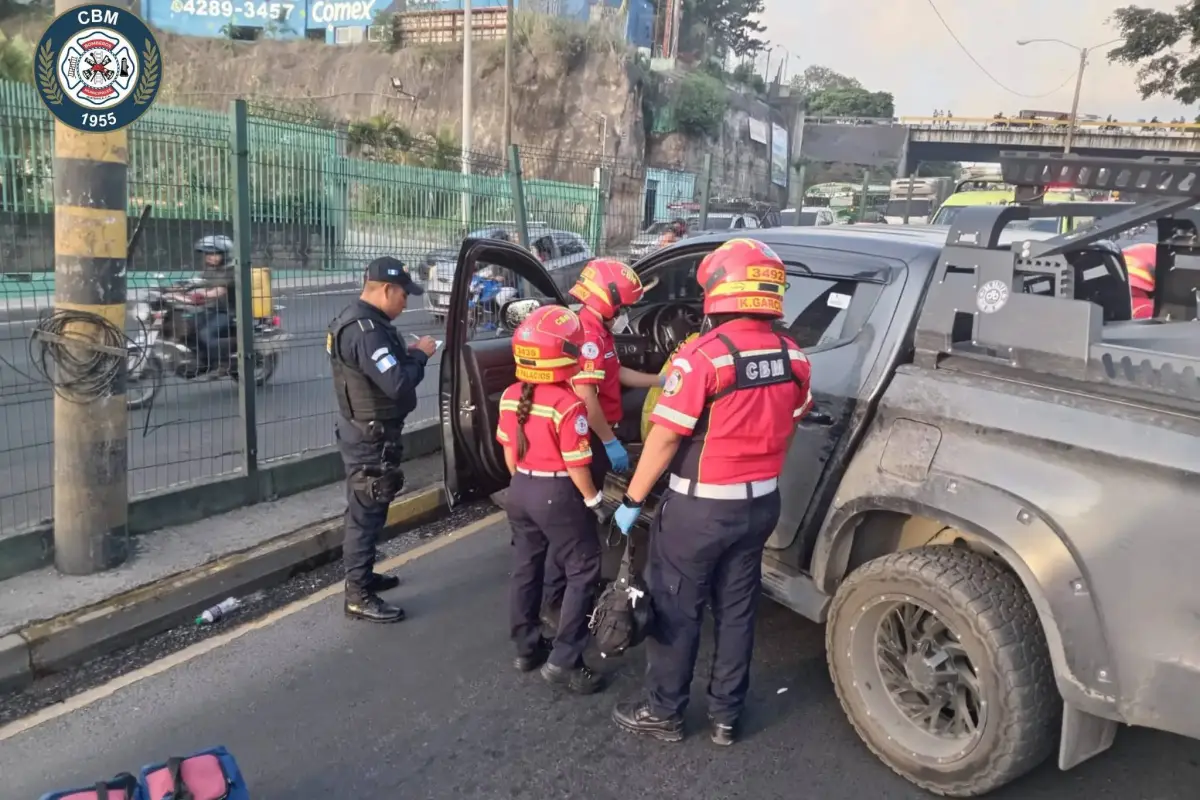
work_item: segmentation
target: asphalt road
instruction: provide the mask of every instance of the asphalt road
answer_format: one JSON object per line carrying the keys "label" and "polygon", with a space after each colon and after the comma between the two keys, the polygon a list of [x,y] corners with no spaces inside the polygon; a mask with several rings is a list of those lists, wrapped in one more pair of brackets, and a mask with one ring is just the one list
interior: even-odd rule
{"label": "asphalt road", "polygon": [[[839,709],[826,672],[821,629],[766,601],[761,609],[746,739],[734,748],[717,750],[702,736],[704,651],[688,721],[693,735],[681,745],[665,745],[616,731],[608,716],[616,699],[637,693],[643,662],[639,651],[617,666],[614,685],[605,694],[583,699],[555,693],[536,676],[513,673],[506,629],[507,529],[499,522],[401,566],[404,584],[393,596],[409,610],[409,620],[397,626],[374,627],[342,619],[337,594],[304,598],[231,640],[216,637],[96,692],[92,701],[69,700],[29,729],[0,728],[0,769],[7,798],[31,798],[53,788],[90,784],[99,777],[220,743],[237,754],[255,799],[336,797],[471,798],[689,798],[817,798],[821,800],[910,799],[929,797],[884,768],[859,742]],[[1150,731],[1124,730],[1112,751],[1065,774],[1050,763],[991,797],[1001,800],[1168,800],[1194,797],[1200,773],[1200,743]]]}
{"label": "asphalt road", "polygon": [[[237,471],[241,464],[237,386],[228,380],[190,382],[172,378],[163,387],[152,408],[130,413],[130,485],[134,494]],[[272,380],[257,392],[258,441],[261,458],[270,460],[333,445],[334,403],[323,339],[328,323],[358,291],[352,286],[276,290],[276,302],[286,307],[281,312],[283,328],[294,336]],[[28,337],[35,320],[0,320],[0,531],[7,531],[52,516],[53,392],[40,380],[29,359]],[[435,420],[439,353],[418,392],[421,402],[409,421],[412,426]],[[397,320],[397,327],[406,332],[435,334],[442,329],[414,298],[414,306]]]}

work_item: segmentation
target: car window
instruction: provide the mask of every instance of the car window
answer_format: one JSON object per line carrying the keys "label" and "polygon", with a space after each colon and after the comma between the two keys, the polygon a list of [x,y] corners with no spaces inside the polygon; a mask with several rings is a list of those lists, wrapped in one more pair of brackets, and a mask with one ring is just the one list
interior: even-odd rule
{"label": "car window", "polygon": [[733,229],[741,229],[745,227],[745,223],[743,218],[739,217],[734,222],[732,226]]}
{"label": "car window", "polygon": [[[849,323],[851,308],[864,302],[873,304],[878,291],[868,291],[859,296],[863,288],[876,289],[875,284],[866,284],[851,280],[839,280],[789,274],[789,280],[784,299],[784,317],[779,324],[780,329],[788,334],[806,351],[831,345],[854,337],[862,325]],[[862,319],[866,315],[858,314],[856,319]]]}
{"label": "car window", "polygon": [[554,302],[551,298],[520,278],[518,274],[509,268],[494,265],[480,264],[472,277],[471,298],[468,303],[467,330],[468,340],[499,338],[508,338],[512,336],[512,326],[500,313],[509,301],[534,298],[546,303]]}
{"label": "car window", "polygon": [[755,229],[759,227],[757,220],[748,216],[745,220],[745,227]]}

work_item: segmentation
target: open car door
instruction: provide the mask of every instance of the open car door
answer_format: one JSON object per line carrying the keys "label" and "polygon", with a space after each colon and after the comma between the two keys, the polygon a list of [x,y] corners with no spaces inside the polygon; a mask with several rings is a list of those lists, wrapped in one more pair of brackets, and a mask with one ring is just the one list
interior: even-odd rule
{"label": "open car door", "polygon": [[492,322],[482,328],[467,321],[479,317],[472,291],[472,278],[482,264],[490,273],[490,280],[498,280],[514,289],[518,300],[536,300],[543,304],[568,305],[565,298],[541,263],[531,253],[514,244],[492,239],[469,239],[463,242],[454,276],[447,314],[446,344],[439,377],[440,414],[445,487],[449,506],[473,497],[490,495],[507,487],[510,479],[501,447],[495,440],[501,394],[515,379],[515,363],[511,346],[512,327],[492,308]]}

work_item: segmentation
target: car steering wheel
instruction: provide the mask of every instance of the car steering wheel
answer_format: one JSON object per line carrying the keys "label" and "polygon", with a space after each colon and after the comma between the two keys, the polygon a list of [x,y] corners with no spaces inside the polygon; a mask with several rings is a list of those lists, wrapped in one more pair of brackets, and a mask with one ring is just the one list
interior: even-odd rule
{"label": "car steering wheel", "polygon": [[655,344],[666,354],[671,354],[690,334],[699,330],[703,321],[702,315],[686,303],[671,303],[660,308],[654,316],[652,337]]}

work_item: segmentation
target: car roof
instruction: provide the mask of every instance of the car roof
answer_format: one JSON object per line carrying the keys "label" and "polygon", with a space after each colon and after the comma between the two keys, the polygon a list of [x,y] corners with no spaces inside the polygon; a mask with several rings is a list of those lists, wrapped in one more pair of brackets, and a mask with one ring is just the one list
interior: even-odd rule
{"label": "car roof", "polygon": [[[896,259],[908,262],[918,259],[936,257],[944,247],[950,230],[950,226],[912,225],[897,225],[861,223],[853,225],[812,226],[747,229],[743,231],[704,234],[685,240],[688,246],[706,242],[720,242],[735,238],[752,238],[771,246],[810,246]],[[1001,233],[1000,244],[1005,245],[1018,241],[1041,240],[1056,237],[1056,233],[1025,230],[1006,230]]]}

